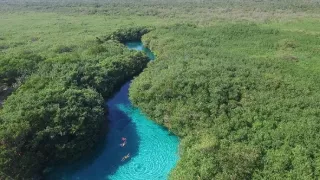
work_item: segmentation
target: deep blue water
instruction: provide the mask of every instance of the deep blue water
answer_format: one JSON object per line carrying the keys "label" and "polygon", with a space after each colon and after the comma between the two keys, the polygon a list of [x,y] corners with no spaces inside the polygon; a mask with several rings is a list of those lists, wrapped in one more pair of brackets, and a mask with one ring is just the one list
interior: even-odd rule
{"label": "deep blue water", "polygon": [[[171,134],[165,129],[148,119],[141,113],[139,109],[133,107],[128,98],[128,90],[131,82],[127,82],[114,97],[107,102],[109,109],[108,120],[109,118],[109,130],[106,138],[92,157],[86,157],[77,163],[64,167],[56,168],[48,177],[48,179],[101,180],[166,180],[171,169],[175,166],[178,159],[178,145],[179,141],[177,137]],[[126,44],[127,48],[146,52],[150,59],[154,59],[154,56],[150,50],[143,47],[142,42],[132,42]],[[124,142],[122,138],[126,138],[126,143],[123,147],[119,145]],[[129,154],[128,158],[124,160],[122,158]]]}

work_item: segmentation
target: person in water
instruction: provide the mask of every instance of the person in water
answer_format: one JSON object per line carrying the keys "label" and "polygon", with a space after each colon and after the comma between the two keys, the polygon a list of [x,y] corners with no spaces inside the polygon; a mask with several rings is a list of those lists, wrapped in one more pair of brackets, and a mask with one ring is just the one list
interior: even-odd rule
{"label": "person in water", "polygon": [[123,157],[121,161],[123,162],[124,161],[130,157],[130,153],[127,154],[127,155]]}
{"label": "person in water", "polygon": [[122,141],[124,141],[119,145],[122,147],[124,147],[126,145],[127,141],[128,140],[124,137],[122,137]]}
{"label": "person in water", "polygon": [[126,145],[126,141],[125,141],[119,145],[122,147],[124,147]]}

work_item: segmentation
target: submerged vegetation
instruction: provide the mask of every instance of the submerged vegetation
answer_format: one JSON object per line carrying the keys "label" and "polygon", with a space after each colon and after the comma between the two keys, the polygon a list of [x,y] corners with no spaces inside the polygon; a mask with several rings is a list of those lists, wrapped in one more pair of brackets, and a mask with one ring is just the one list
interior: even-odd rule
{"label": "submerged vegetation", "polygon": [[[303,1],[298,0],[260,1],[249,0],[177,1],[102,1],[45,1],[29,0],[23,1],[0,1],[0,87],[0,132],[0,179],[31,179],[43,174],[44,170],[58,164],[72,162],[93,149],[99,137],[107,111],[104,102],[125,82],[138,74],[147,67],[133,82],[130,91],[130,97],[134,105],[140,108],[148,116],[181,138],[180,160],[168,178],[185,180],[204,179],[320,179],[319,109],[320,37],[320,6],[317,0]],[[142,39],[145,45],[155,52],[157,59],[147,65],[148,59],[145,54],[128,50],[120,43]]]}

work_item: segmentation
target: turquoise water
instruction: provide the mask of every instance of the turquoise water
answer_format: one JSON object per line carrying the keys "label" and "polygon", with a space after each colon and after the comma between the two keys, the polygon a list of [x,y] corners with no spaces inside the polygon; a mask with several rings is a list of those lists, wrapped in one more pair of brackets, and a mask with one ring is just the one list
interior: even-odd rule
{"label": "turquoise water", "polygon": [[[141,113],[139,109],[133,107],[128,98],[128,90],[131,82],[127,82],[114,97],[107,102],[109,109],[108,120],[109,118],[109,130],[106,139],[100,146],[93,157],[87,157],[78,163],[63,167],[57,168],[49,175],[47,179],[101,180],[109,179],[112,180],[166,180],[171,169],[175,166],[178,159],[178,145],[179,141],[177,137],[171,134],[165,129],[148,119]],[[126,44],[129,49],[139,50],[146,52],[150,59],[154,59],[154,56],[150,50],[143,47],[142,42],[134,42]],[[119,145],[124,142],[121,138],[126,138],[126,145],[122,147]],[[123,157],[129,154],[129,158],[122,161]]]}
{"label": "turquoise water", "polygon": [[146,53],[150,60],[154,60],[155,59],[155,55],[151,52],[151,50],[143,46],[144,45],[140,42],[129,42],[125,44],[129,49],[140,51],[144,51]]}

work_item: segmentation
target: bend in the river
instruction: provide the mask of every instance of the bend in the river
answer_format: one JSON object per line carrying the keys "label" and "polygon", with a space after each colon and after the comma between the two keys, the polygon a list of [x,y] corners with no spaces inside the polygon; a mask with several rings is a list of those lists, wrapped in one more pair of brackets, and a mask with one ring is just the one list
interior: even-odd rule
{"label": "bend in the river", "polygon": [[[63,179],[92,180],[108,179],[113,180],[144,180],[148,179],[157,180],[166,180],[171,169],[175,166],[178,159],[178,145],[179,141],[177,137],[173,135],[165,129],[148,119],[136,108],[131,105],[128,96],[128,90],[131,82],[127,82],[114,97],[110,99],[107,103],[109,110],[108,118],[109,120],[109,130],[107,136],[94,157],[86,157],[80,162],[67,167],[62,167],[58,168],[52,173],[48,179]],[[140,42],[130,42],[125,44],[128,48],[145,52],[151,60],[155,59],[153,53]]]}

